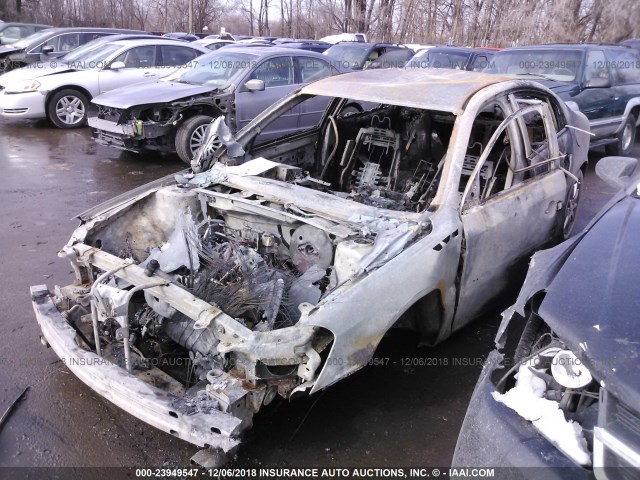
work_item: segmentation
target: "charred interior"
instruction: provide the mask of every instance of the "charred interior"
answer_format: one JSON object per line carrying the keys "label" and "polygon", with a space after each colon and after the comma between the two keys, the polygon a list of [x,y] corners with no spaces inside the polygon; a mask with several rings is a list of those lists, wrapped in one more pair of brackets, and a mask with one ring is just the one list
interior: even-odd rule
{"label": "charred interior", "polygon": [[[382,104],[360,113],[347,104],[342,114],[328,117],[324,128],[316,142],[315,157],[295,151],[282,158],[282,148],[271,150],[268,145],[257,147],[266,158],[279,157],[278,161],[300,166],[309,171],[295,179],[296,183],[367,205],[396,211],[421,212],[428,209],[438,190],[456,116],[451,113]],[[549,169],[543,166],[536,169],[513,174],[516,169],[526,165],[520,164],[510,138],[514,131],[506,128],[500,134],[475,180],[471,197],[475,201],[487,198],[517,182]],[[477,163],[493,135],[506,118],[503,109],[504,102],[500,100],[488,103],[475,119],[467,146],[459,189],[461,195]],[[536,111],[524,117],[524,123],[532,148],[526,160],[528,165],[539,163],[549,158],[543,121]],[[525,104],[540,100],[526,97],[513,100]]]}
{"label": "charred interior", "polygon": [[353,113],[331,120],[325,133],[320,180],[329,184],[329,189],[346,198],[369,205],[394,210],[421,211],[428,205],[435,195],[442,170],[444,157],[451,135],[455,116],[451,114],[392,106],[382,106],[362,113]]}

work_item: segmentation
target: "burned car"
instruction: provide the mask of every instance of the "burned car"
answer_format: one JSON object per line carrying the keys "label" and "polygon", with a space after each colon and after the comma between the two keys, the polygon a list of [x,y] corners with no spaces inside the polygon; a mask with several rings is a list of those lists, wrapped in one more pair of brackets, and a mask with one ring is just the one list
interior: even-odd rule
{"label": "burned car", "polygon": [[[30,293],[44,339],[83,382],[133,415],[184,440],[217,452],[216,463],[238,446],[255,413],[277,397],[290,398],[323,390],[367,365],[384,334],[395,325],[418,330],[426,344],[440,343],[479,314],[513,279],[513,267],[537,249],[569,234],[572,226],[588,147],[588,123],[584,115],[568,108],[551,91],[534,82],[478,73],[440,70],[371,70],[329,77],[309,85],[271,106],[233,137],[221,116],[208,127],[206,142],[191,163],[193,168],[138,188],[79,215],[81,223],[59,255],[69,259],[76,277],[68,286],[33,286]],[[260,133],[289,112],[324,103],[327,111],[308,129],[261,142]],[[372,107],[361,113],[345,108],[354,99]],[[223,142],[211,158],[199,154],[212,142]]]}
{"label": "burned car", "polygon": [[538,252],[533,256],[526,280],[515,304],[505,311],[496,339],[497,349],[490,354],[474,391],[458,440],[453,460],[453,467],[502,467],[501,472],[508,478],[522,476],[522,467],[546,467],[530,470],[543,478],[637,478],[640,461],[640,379],[637,367],[639,337],[636,322],[640,305],[638,290],[638,270],[640,263],[637,240],[640,229],[640,171],[638,159],[622,157],[605,157],[597,163],[595,172],[606,182],[620,190],[581,233],[551,249]]}
{"label": "burned car", "polygon": [[[201,57],[187,64],[177,76],[170,76],[151,84],[122,87],[94,98],[88,120],[95,140],[99,143],[136,152],[147,150],[177,153],[182,160],[189,164],[195,152],[202,144],[207,126],[215,118],[222,115],[233,132],[241,129],[263,110],[307,83],[338,73],[327,58],[317,53],[304,50],[261,46],[234,46],[225,48]],[[285,133],[307,128],[317,121],[326,108],[326,104],[313,104],[310,111],[293,111],[268,127],[262,134],[262,138],[275,138]]]}

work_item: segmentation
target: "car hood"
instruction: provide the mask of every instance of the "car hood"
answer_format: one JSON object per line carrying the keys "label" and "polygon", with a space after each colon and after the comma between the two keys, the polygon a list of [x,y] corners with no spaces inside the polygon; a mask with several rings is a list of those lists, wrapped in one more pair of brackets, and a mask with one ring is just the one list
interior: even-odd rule
{"label": "car hood", "polygon": [[96,97],[91,101],[95,104],[122,109],[126,109],[138,105],[142,105],[158,103],[166,103],[190,96],[208,93],[216,90],[209,86],[193,85],[184,83],[160,81],[153,83],[146,82],[116,89]]}
{"label": "car hood", "polygon": [[566,100],[578,93],[577,85],[576,83],[555,81],[551,80],[535,80],[551,90],[562,99]]}
{"label": "car hood", "polygon": [[600,380],[610,392],[635,408],[640,408],[640,371],[637,367],[640,350],[640,330],[636,324],[640,311],[640,296],[638,292],[638,277],[640,273],[640,257],[637,240],[640,236],[640,199],[630,196],[616,204],[594,224],[574,248],[549,286],[547,294],[539,309],[540,316],[591,370],[595,377]]}
{"label": "car hood", "polygon": [[0,48],[0,56],[8,55],[9,54],[23,50],[23,49],[10,45],[1,45]]}

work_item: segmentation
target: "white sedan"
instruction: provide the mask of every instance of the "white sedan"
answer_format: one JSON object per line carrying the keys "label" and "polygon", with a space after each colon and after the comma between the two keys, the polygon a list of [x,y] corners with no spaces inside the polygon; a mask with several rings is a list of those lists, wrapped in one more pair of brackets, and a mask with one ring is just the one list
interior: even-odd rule
{"label": "white sedan", "polygon": [[58,128],[73,128],[85,126],[87,117],[87,108],[91,99],[95,96],[113,89],[145,81],[152,81],[172,73],[178,66],[186,64],[209,50],[201,46],[175,41],[149,39],[145,40],[121,40],[98,45],[70,63],[59,62],[36,63],[0,76],[0,114],[6,118],[17,118],[32,119],[47,118]]}

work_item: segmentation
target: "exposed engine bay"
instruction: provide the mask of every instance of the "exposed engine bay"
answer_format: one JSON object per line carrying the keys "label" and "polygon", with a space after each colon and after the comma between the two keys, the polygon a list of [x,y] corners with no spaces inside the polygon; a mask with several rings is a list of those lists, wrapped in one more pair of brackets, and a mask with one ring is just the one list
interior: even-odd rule
{"label": "exposed engine bay", "polygon": [[[276,182],[269,177],[291,175],[290,187],[309,190],[297,184],[303,177],[299,169],[260,158],[237,167],[215,168],[200,176],[176,177],[178,183],[156,189],[108,214],[108,219],[98,215],[80,226],[61,254],[69,258],[76,272],[76,284],[56,289],[56,306],[77,332],[76,342],[83,348],[99,355],[146,382],[187,401],[188,411],[204,413],[219,411],[240,420],[235,436],[250,426],[253,414],[277,396],[288,398],[298,389],[305,390],[313,385],[334,338],[330,331],[313,325],[298,325],[319,301],[398,250],[388,251],[389,242],[403,248],[421,232],[416,213],[407,217],[369,216],[380,209],[333,197],[338,203],[355,205],[351,212],[348,207],[332,218],[311,213],[301,201],[295,206],[284,198],[272,199],[267,186],[260,195],[251,193],[251,187],[240,188],[241,182]],[[210,185],[193,184],[204,176]],[[173,413],[185,413],[184,405]]]}

